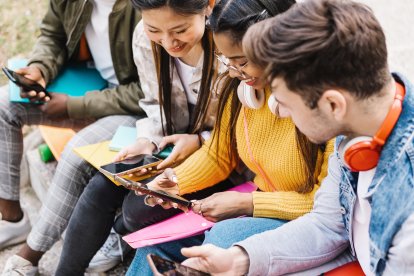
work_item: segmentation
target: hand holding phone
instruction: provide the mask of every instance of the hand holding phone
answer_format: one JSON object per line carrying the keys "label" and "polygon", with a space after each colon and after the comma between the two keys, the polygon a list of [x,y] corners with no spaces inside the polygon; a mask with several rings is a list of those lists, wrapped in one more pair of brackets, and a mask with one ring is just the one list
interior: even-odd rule
{"label": "hand holding phone", "polygon": [[119,176],[115,176],[114,179],[120,183],[121,185],[130,190],[136,191],[142,194],[148,195],[165,200],[163,201],[173,202],[185,207],[190,208],[192,204],[192,202],[182,197],[164,191],[158,190],[160,191],[150,189],[147,185],[127,179],[123,178]]}
{"label": "hand holding phone", "polygon": [[156,167],[162,160],[154,156],[145,154],[141,154],[134,157],[111,163],[100,167],[100,171],[105,174],[109,174],[115,176],[119,176],[128,175],[133,173],[138,172],[144,169],[152,169]]}
{"label": "hand holding phone", "polygon": [[181,163],[189,156],[193,153],[200,148],[200,143],[199,138],[197,134],[175,134],[163,137],[162,141],[159,146],[162,148],[170,144],[175,145],[171,152],[168,156],[158,167],[159,170],[164,169],[170,167],[175,167]]}
{"label": "hand holding phone", "polygon": [[168,144],[168,145],[163,148],[163,149],[158,152],[154,154],[153,155],[159,158],[164,159],[168,158],[168,157],[171,153],[173,151],[174,145],[172,144]]}
{"label": "hand holding phone", "polygon": [[33,102],[43,101],[47,101],[51,99],[51,95],[46,91],[45,87],[40,84],[36,81],[28,78],[23,75],[33,75],[34,79],[39,79],[39,81],[44,82],[43,77],[42,77],[39,69],[33,66],[29,67],[23,68],[16,72],[5,67],[2,68],[2,70],[9,80],[10,80],[18,86],[22,88],[21,97],[25,98],[29,98]]}
{"label": "hand holding phone", "polygon": [[[146,183],[149,189],[158,191],[161,190],[170,194],[176,195],[179,194],[179,189],[177,177],[174,170],[170,168],[169,167],[151,181],[152,182]],[[166,201],[161,197],[155,195],[146,198],[146,204],[152,206],[156,205],[160,205],[165,209],[174,208],[178,208],[185,212],[189,212],[189,207],[192,207],[193,203],[185,205],[179,203],[175,204],[171,203],[171,201]]]}
{"label": "hand holding phone", "polygon": [[148,254],[147,259],[151,268],[151,269],[156,276],[164,275],[169,276],[205,276],[210,274],[197,270],[179,263],[175,262],[165,259],[153,254]]}

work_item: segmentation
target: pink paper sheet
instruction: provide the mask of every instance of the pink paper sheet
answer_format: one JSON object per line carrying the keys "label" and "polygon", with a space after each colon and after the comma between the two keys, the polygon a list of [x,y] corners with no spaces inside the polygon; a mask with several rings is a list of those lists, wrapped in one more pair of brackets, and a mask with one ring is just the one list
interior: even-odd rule
{"label": "pink paper sheet", "polygon": [[[160,222],[147,227],[125,236],[123,238],[131,247],[136,248],[157,244],[189,237],[200,234],[209,229],[215,224],[207,220],[203,217],[191,211],[187,213],[182,213]],[[228,190],[248,193],[255,191],[257,188],[254,184],[250,182],[245,183]]]}

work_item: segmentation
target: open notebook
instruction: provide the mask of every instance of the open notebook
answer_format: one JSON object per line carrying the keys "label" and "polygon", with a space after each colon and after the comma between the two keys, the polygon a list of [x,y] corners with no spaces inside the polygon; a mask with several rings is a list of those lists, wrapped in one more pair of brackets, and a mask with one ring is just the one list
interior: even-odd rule
{"label": "open notebook", "polygon": [[[203,217],[191,211],[187,213],[181,213],[170,218],[137,231],[123,237],[123,238],[132,248],[138,248],[176,240],[201,234],[205,231],[211,228],[214,224],[213,222],[207,220]],[[235,191],[247,193],[250,193],[256,190],[257,188],[254,184],[250,182],[245,183],[230,189],[230,191]]]}

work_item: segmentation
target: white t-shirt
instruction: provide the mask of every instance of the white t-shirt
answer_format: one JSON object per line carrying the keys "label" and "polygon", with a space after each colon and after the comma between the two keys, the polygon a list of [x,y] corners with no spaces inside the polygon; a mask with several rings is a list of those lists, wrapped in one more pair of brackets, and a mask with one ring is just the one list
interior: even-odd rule
{"label": "white t-shirt", "polygon": [[194,74],[197,69],[196,67],[193,67],[186,64],[179,59],[175,57],[175,63],[177,70],[179,76],[185,92],[187,96],[187,99],[189,103],[194,105],[196,104],[198,95],[193,91],[190,88],[190,84],[192,80]]}
{"label": "white t-shirt", "polygon": [[[366,197],[368,190],[374,176],[376,168],[365,172],[359,172],[357,192],[357,197],[353,217],[353,225],[352,229],[353,241],[356,255],[361,267],[366,275],[369,276],[374,275],[370,270],[369,229],[371,213],[371,207]],[[414,248],[414,237],[413,233],[414,229],[414,214],[409,216],[395,236],[390,247],[388,253],[386,266],[383,275],[414,275],[414,254],[412,254],[412,248]]]}
{"label": "white t-shirt", "polygon": [[99,71],[101,76],[111,84],[118,85],[119,83],[114,70],[113,65],[109,37],[109,15],[111,12],[114,4],[117,0],[96,0],[92,1],[93,9],[90,22],[86,25],[85,33],[86,39],[92,56],[97,70]]}
{"label": "white t-shirt", "polygon": [[371,169],[371,170],[359,173],[357,191],[357,197],[354,209],[353,220],[353,226],[352,230],[353,236],[353,242],[357,258],[366,276],[374,275],[370,270],[369,230],[370,219],[371,215],[371,207],[366,197],[368,190],[369,186],[373,179],[376,169],[376,168]]}

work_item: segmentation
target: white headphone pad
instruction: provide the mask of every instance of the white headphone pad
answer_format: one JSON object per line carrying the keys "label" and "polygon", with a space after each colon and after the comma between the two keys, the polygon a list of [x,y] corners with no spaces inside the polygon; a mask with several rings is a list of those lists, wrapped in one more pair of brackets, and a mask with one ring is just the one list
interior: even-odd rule
{"label": "white headphone pad", "polygon": [[260,90],[261,91],[256,91],[253,87],[246,84],[245,81],[241,81],[240,84],[237,89],[237,94],[240,101],[243,105],[249,108],[254,109],[260,109],[264,104],[265,99],[265,95],[264,91]]}

